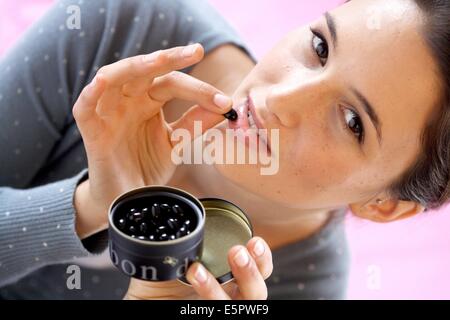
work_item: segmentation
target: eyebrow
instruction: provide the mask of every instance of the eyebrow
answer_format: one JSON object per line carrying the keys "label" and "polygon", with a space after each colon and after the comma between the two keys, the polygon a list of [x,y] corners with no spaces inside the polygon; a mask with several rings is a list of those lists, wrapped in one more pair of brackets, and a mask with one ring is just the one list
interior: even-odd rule
{"label": "eyebrow", "polygon": [[327,27],[332,39],[333,46],[336,50],[338,41],[337,34],[337,29],[335,20],[331,14],[328,11],[324,13],[324,15],[326,19]]}
{"label": "eyebrow", "polygon": [[[371,103],[369,101],[360,91],[355,88],[351,87],[350,90],[356,97],[359,101],[363,107],[364,111],[366,112],[370,119],[377,132],[377,137],[379,145],[381,145],[382,140],[381,127],[381,123],[377,114]],[[336,21],[334,17],[333,17],[328,11],[324,13],[326,20],[327,27],[332,39],[333,47],[337,48],[338,41]]]}
{"label": "eyebrow", "polygon": [[350,89],[352,92],[360,102],[362,104],[363,108],[368,115],[370,119],[376,130],[377,134],[378,143],[381,145],[382,138],[381,129],[381,124],[378,116],[375,110],[371,104],[365,96],[359,91],[355,88],[351,87]]}

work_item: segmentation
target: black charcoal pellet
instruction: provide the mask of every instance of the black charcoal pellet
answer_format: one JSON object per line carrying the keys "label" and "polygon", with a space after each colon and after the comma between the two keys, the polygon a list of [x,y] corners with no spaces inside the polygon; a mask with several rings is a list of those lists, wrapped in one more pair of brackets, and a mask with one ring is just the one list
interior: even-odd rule
{"label": "black charcoal pellet", "polygon": [[178,220],[175,218],[169,218],[167,222],[168,226],[172,229],[176,229],[178,225]]}
{"label": "black charcoal pellet", "polygon": [[161,209],[164,214],[168,214],[171,210],[170,206],[169,205],[164,203],[163,205],[162,203],[160,207]]}
{"label": "black charcoal pellet", "polygon": [[160,241],[164,241],[168,239],[168,235],[166,233],[162,233],[164,234],[159,235],[159,239]]}
{"label": "black charcoal pellet", "polygon": [[161,233],[159,232],[165,232],[166,228],[167,230],[166,226],[160,225],[162,226],[158,226],[157,228],[157,232]]}
{"label": "black charcoal pellet", "polygon": [[154,203],[151,209],[151,211],[153,218],[158,219],[160,215],[160,208],[159,204],[155,203],[155,205]]}
{"label": "black charcoal pellet", "polygon": [[172,211],[176,214],[180,215],[183,214],[183,209],[181,209],[181,207],[179,205],[175,204],[172,207]]}
{"label": "black charcoal pellet", "polygon": [[133,220],[137,222],[140,222],[143,218],[143,214],[140,212],[137,212],[133,213]]}
{"label": "black charcoal pellet", "polygon": [[144,222],[140,224],[140,230],[142,233],[146,233],[146,232],[148,228],[146,223]]}
{"label": "black charcoal pellet", "polygon": [[126,223],[125,219],[119,219],[118,225],[120,229],[122,229],[126,227]]}
{"label": "black charcoal pellet", "polygon": [[238,115],[236,111],[233,109],[230,110],[230,111],[222,115],[226,118],[232,121],[236,121],[238,119]]}

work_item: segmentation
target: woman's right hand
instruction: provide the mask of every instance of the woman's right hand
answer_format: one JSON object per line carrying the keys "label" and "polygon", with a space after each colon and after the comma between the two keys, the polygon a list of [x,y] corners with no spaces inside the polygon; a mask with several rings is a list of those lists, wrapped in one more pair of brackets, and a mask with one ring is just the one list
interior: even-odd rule
{"label": "woman's right hand", "polygon": [[[177,167],[171,159],[171,152],[174,145],[170,138],[172,131],[179,128],[188,129],[194,139],[193,120],[202,121],[202,129],[207,130],[224,120],[222,115],[231,109],[232,100],[210,85],[183,73],[175,71],[185,68],[200,61],[204,54],[203,48],[198,44],[185,47],[177,47],[166,50],[161,50],[145,56],[131,57],[101,68],[90,85],[84,88],[73,108],[73,114],[83,139],[88,161],[89,179],[80,185],[75,196],[75,206],[77,213],[77,232],[82,239],[107,225],[107,211],[112,201],[120,194],[134,188],[154,184],[166,185]],[[178,120],[170,124],[165,121],[162,106],[175,97],[197,103]]]}

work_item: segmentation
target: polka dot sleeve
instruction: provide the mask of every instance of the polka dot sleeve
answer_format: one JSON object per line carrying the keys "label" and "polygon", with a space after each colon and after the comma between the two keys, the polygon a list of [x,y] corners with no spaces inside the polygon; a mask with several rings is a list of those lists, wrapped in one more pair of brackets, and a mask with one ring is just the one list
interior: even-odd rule
{"label": "polka dot sleeve", "polygon": [[74,228],[73,194],[77,184],[85,177],[87,164],[81,140],[72,115],[72,108],[81,91],[92,79],[100,67],[130,56],[148,53],[158,50],[198,42],[204,45],[206,55],[217,46],[227,43],[234,44],[255,60],[235,31],[206,0],[61,0],[55,2],[48,12],[32,26],[0,60],[0,192],[0,287],[13,282],[45,265],[50,265],[99,252],[105,247],[106,233],[100,233],[82,242],[77,237]]}
{"label": "polka dot sleeve", "polygon": [[87,170],[83,170],[76,176],[45,185],[29,189],[15,189],[8,187],[0,187],[0,286],[10,283],[42,266],[72,260],[77,257],[90,256],[89,252],[78,237],[74,229],[74,222],[75,216],[73,204],[73,197],[76,186],[87,176]]}

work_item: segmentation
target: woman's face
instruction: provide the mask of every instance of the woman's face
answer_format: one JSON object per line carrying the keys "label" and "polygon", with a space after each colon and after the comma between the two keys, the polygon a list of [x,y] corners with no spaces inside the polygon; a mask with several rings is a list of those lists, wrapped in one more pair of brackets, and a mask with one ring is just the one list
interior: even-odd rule
{"label": "woman's face", "polygon": [[420,135],[433,114],[433,107],[438,101],[438,80],[436,66],[421,33],[421,13],[412,0],[354,0],[320,17],[309,25],[296,29],[284,37],[257,65],[239,87],[233,98],[236,106],[243,102],[250,95],[263,126],[268,129],[279,129],[279,169],[277,175],[260,175],[260,165],[215,165],[221,174],[249,191],[290,207],[307,209],[328,208],[370,200],[383,190],[413,164],[421,150]]}

